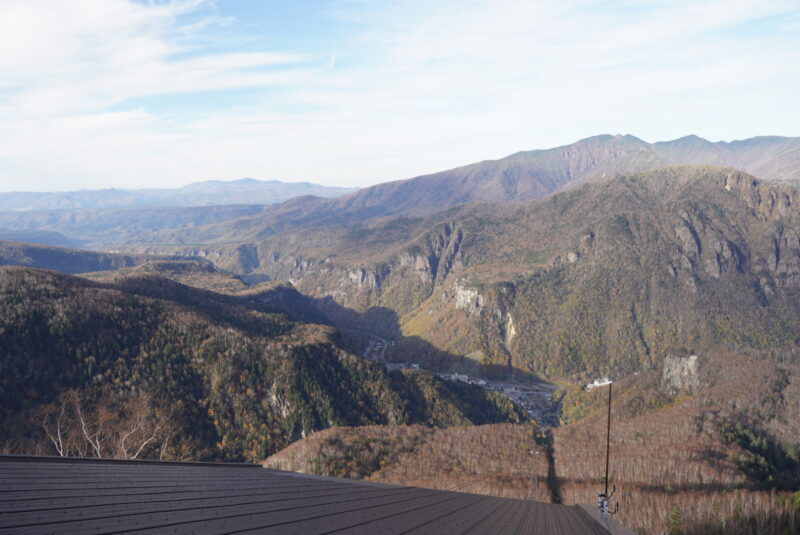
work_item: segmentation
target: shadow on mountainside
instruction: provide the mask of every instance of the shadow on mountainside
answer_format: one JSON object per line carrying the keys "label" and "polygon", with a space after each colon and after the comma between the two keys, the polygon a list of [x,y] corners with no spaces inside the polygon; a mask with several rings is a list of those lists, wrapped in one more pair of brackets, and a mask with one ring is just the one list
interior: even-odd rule
{"label": "shadow on mountainside", "polygon": [[[386,307],[371,307],[362,312],[340,305],[331,296],[313,299],[316,307],[342,332],[342,337],[345,347],[353,353],[375,360],[386,362],[393,362],[410,364],[415,363],[430,371],[445,373],[459,373],[493,379],[535,380],[535,376],[527,371],[499,364],[485,363],[441,349],[418,336],[403,336],[400,327],[399,317],[395,311]],[[376,341],[385,346],[375,350]]]}

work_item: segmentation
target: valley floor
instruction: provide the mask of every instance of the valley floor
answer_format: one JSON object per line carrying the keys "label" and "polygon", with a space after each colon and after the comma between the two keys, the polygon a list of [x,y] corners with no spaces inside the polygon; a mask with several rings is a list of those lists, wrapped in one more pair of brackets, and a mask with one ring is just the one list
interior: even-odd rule
{"label": "valley floor", "polygon": [[[461,382],[476,385],[488,390],[504,395],[518,407],[526,412],[542,429],[559,426],[560,408],[560,403],[554,396],[559,387],[551,382],[534,378],[516,378],[505,380],[496,380],[473,377],[465,373],[444,373],[434,372],[435,375],[445,380]],[[394,342],[367,331],[358,331],[351,329],[342,329],[353,335],[364,339],[362,352],[360,353],[362,357],[383,365],[389,370],[398,369],[421,369],[423,363],[391,362],[386,359],[386,350],[393,346]]]}

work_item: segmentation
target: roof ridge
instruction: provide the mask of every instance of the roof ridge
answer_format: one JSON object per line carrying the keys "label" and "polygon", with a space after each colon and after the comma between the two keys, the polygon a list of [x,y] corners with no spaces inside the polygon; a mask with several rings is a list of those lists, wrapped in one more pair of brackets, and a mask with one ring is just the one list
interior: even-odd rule
{"label": "roof ridge", "polygon": [[86,457],[70,457],[35,455],[5,454],[0,454],[0,462],[37,462],[46,461],[70,463],[90,463],[129,464],[133,463],[140,464],[169,465],[194,466],[219,467],[250,468],[263,468],[261,464],[247,463],[236,463],[201,461],[175,461],[144,459],[124,459],[108,458]]}

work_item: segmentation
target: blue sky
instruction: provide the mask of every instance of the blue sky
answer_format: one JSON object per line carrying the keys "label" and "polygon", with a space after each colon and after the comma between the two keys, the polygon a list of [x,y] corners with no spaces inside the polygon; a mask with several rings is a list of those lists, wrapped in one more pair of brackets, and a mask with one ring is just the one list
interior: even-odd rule
{"label": "blue sky", "polygon": [[650,141],[670,139],[693,133],[714,140],[734,140],[759,135],[800,135],[800,7],[796,0],[597,1],[589,0],[259,0],[2,0],[0,12],[0,191],[34,191],[113,187],[172,187],[199,180],[248,177],[359,186],[418,175],[524,150],[556,146],[601,133],[629,133]]}

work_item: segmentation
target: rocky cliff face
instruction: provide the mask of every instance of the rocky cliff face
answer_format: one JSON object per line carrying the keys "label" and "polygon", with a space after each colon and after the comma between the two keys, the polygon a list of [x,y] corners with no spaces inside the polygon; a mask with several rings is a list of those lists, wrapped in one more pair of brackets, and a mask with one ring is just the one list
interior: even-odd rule
{"label": "rocky cliff face", "polygon": [[661,381],[662,387],[668,394],[673,396],[679,394],[691,394],[697,391],[700,385],[699,374],[699,369],[700,357],[696,355],[680,356],[668,355],[664,357]]}
{"label": "rocky cliff face", "polygon": [[[259,258],[253,262],[258,266],[249,270],[275,280],[288,280],[301,291],[317,298],[332,298],[342,306],[363,311],[370,307],[390,305],[401,314],[417,306],[426,299],[455,272],[459,272],[464,267],[461,249],[464,233],[457,223],[444,223],[424,234],[415,243],[391,255],[384,261],[360,264],[342,264],[334,258],[284,254],[280,251],[259,249],[253,254]],[[220,253],[210,253],[207,258],[219,257]]]}
{"label": "rocky cliff face", "polygon": [[403,228],[422,229],[418,234],[392,234],[393,223],[361,229],[346,252],[327,245],[324,230],[300,234],[296,239],[259,243],[251,257],[255,272],[274,279],[290,280],[299,290],[324,301],[335,322],[346,316],[351,327],[368,315],[370,328],[379,325],[383,336],[419,339],[408,352],[434,352],[439,363],[443,354],[466,355],[483,364],[549,375],[643,369],[653,366],[676,345],[701,347],[705,344],[796,352],[800,331],[798,300],[800,277],[800,221],[794,188],[762,182],[744,173],[728,169],[683,167],[606,180],[499,213],[485,210],[434,223],[427,229],[417,220]]}

